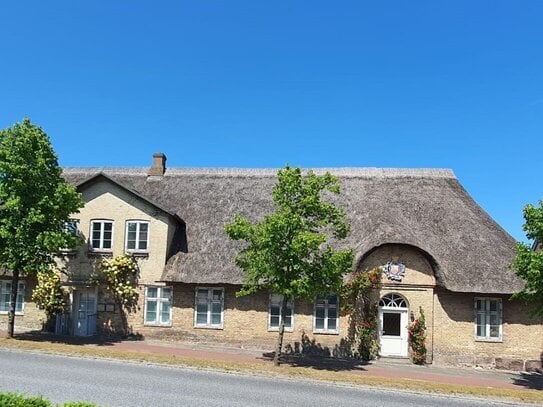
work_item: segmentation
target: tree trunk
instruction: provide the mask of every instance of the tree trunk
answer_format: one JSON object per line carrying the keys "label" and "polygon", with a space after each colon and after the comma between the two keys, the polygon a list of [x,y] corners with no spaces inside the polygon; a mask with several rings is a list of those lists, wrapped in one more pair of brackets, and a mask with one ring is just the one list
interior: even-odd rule
{"label": "tree trunk", "polygon": [[284,333],[286,314],[287,316],[287,304],[288,300],[286,296],[283,296],[281,310],[280,314],[281,316],[280,321],[278,338],[274,355],[274,365],[279,367],[280,363],[280,359],[282,348]]}
{"label": "tree trunk", "polygon": [[8,314],[8,324],[7,337],[13,338],[14,334],[15,319],[15,315],[16,303],[18,291],[19,275],[19,271],[15,270],[13,271],[12,280],[10,300],[10,308]]}
{"label": "tree trunk", "polygon": [[128,323],[128,319],[122,300],[118,299],[120,300],[117,300],[117,304],[119,308],[119,311],[122,323],[122,334],[123,338],[124,338],[128,337],[129,331]]}

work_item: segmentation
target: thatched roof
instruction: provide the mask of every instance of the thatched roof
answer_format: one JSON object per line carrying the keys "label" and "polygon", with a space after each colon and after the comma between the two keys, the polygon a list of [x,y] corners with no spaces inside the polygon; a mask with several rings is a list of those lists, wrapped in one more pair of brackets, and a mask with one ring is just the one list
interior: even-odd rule
{"label": "thatched roof", "polygon": [[[451,291],[483,293],[511,293],[520,289],[523,283],[508,268],[514,257],[514,241],[467,193],[450,170],[429,169],[331,168],[314,170],[318,173],[330,172],[341,179],[342,194],[333,200],[345,207],[352,230],[351,234],[341,245],[355,248],[358,262],[375,247],[390,243],[407,244],[421,249],[433,264],[438,284]],[[238,284],[243,281],[243,272],[234,265],[233,258],[240,247],[240,243],[229,240],[222,227],[237,214],[254,221],[272,211],[271,192],[276,180],[276,169],[167,169],[163,177],[147,176],[147,168],[65,168],[64,175],[69,182],[76,185],[101,172],[182,219],[186,223],[187,252],[179,252],[171,257],[166,264],[162,279],[166,281],[192,283],[221,283]]]}

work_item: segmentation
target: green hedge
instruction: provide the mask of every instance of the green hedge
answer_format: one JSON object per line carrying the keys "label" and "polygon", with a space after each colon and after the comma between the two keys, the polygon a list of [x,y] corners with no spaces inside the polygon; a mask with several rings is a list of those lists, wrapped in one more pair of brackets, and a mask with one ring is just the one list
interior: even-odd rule
{"label": "green hedge", "polygon": [[[48,400],[40,396],[32,397],[27,397],[22,395],[18,393],[0,393],[0,407],[54,407],[54,405]],[[61,405],[55,405],[61,407],[96,407],[96,405],[92,403],[84,402],[68,402]]]}

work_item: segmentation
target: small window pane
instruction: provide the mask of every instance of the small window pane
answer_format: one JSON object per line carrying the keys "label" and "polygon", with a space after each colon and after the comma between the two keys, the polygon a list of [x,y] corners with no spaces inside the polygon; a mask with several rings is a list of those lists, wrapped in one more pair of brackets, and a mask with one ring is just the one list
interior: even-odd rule
{"label": "small window pane", "polygon": [[328,321],[328,329],[331,330],[335,330],[336,328],[336,321],[335,317],[334,319],[329,318]]}
{"label": "small window pane", "polygon": [[220,301],[222,298],[222,290],[213,290],[213,300]]}
{"label": "small window pane", "polygon": [[317,307],[315,311],[316,314],[316,318],[319,318],[324,319],[325,315],[325,309],[321,307]]}
{"label": "small window pane", "polygon": [[170,299],[171,297],[171,293],[172,289],[171,287],[167,287],[162,289],[162,293],[161,298],[166,299]]}
{"label": "small window pane", "polygon": [[147,287],[147,296],[152,298],[156,298],[157,296],[158,288],[156,287]]}
{"label": "small window pane", "polygon": [[168,303],[162,303],[161,322],[162,323],[169,323],[170,321],[170,304]]}
{"label": "small window pane", "polygon": [[270,318],[270,326],[273,327],[279,327],[280,319],[278,315],[272,315]]}
{"label": "small window pane", "polygon": [[489,307],[491,312],[493,312],[497,311],[497,301],[491,301],[493,300],[489,301],[489,303],[490,307]]}
{"label": "small window pane", "polygon": [[220,315],[222,310],[222,305],[219,303],[213,303],[211,312]]}
{"label": "small window pane", "polygon": [[211,319],[212,317],[211,324],[216,325],[220,325],[221,323],[221,314],[212,314]]}
{"label": "small window pane", "polygon": [[324,330],[324,318],[319,318],[317,317],[315,321],[315,326],[317,330]]}
{"label": "small window pane", "polygon": [[206,313],[202,313],[198,312],[197,315],[197,324],[203,325],[207,324],[207,311]]}
{"label": "small window pane", "polygon": [[330,297],[329,295],[328,302],[330,304],[335,304],[333,305],[337,304],[337,295],[331,295]]}
{"label": "small window pane", "polygon": [[289,328],[292,328],[292,319],[291,314],[288,314],[285,318],[285,326]]}

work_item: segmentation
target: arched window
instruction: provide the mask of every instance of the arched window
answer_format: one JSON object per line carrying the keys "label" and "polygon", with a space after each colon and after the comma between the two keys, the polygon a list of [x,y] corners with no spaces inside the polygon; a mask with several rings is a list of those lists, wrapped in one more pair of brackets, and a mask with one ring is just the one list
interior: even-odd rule
{"label": "arched window", "polygon": [[379,304],[380,307],[399,308],[408,308],[408,306],[406,300],[400,295],[391,293],[384,296],[380,299]]}

